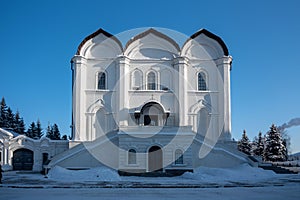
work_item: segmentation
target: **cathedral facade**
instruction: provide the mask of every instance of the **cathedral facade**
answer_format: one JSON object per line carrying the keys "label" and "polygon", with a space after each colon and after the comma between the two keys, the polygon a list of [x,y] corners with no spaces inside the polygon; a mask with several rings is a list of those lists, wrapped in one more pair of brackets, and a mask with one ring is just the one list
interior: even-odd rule
{"label": "cathedral facade", "polygon": [[155,171],[170,172],[191,171],[198,166],[211,166],[216,167],[229,166],[248,161],[236,151],[231,138],[230,78],[230,74],[232,59],[224,42],[219,37],[204,29],[199,31],[187,38],[181,48],[177,42],[167,35],[151,28],[134,36],[123,46],[121,42],[117,37],[101,29],[86,37],[79,46],[75,56],[71,59],[73,83],[73,102],[72,143],[81,159],[84,150],[91,157],[88,162],[81,163],[65,155],[65,159],[56,159],[49,165],[60,165],[66,167],[87,167],[96,166],[100,163],[127,173],[143,173]]}

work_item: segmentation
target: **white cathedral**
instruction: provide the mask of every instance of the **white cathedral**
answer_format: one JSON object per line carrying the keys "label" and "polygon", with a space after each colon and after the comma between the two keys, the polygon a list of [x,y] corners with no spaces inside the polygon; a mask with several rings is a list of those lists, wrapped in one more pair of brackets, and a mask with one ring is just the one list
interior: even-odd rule
{"label": "white cathedral", "polygon": [[221,38],[208,31],[203,29],[190,36],[181,47],[170,36],[151,28],[132,37],[124,47],[117,37],[101,29],[86,37],[79,46],[76,54],[71,61],[73,87],[72,130],[72,139],[69,143],[69,149],[53,157],[47,167],[61,166],[70,169],[84,169],[101,166],[106,166],[118,170],[120,174],[125,174],[157,172],[176,175],[188,171],[192,171],[199,166],[216,167],[230,167],[243,163],[254,164],[248,157],[236,149],[236,144],[231,137],[230,79],[230,75],[232,59],[225,44]]}

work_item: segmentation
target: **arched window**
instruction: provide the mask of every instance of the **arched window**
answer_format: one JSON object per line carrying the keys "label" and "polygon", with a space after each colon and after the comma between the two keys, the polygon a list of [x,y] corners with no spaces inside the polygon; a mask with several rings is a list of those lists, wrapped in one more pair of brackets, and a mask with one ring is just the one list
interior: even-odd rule
{"label": "arched window", "polygon": [[134,71],[132,78],[132,89],[137,90],[141,90],[142,88],[142,73],[140,71],[136,70],[137,71]]}
{"label": "arched window", "polygon": [[98,87],[96,87],[100,90],[102,90],[106,89],[106,74],[103,72],[99,72],[98,77]]}
{"label": "arched window", "polygon": [[168,70],[162,70],[160,73],[160,82],[161,90],[163,90],[167,91],[171,89],[171,84],[173,79],[172,77],[172,73]]}
{"label": "arched window", "polygon": [[147,89],[150,90],[156,90],[156,76],[154,72],[150,72],[149,74],[148,72],[147,79]]}
{"label": "arched window", "polygon": [[178,149],[175,151],[175,164],[183,164],[183,154],[182,150]]}
{"label": "arched window", "polygon": [[201,73],[198,73],[198,90],[200,91],[207,90],[206,79],[206,77],[204,73],[203,72],[199,72]]}
{"label": "arched window", "polygon": [[128,164],[136,164],[136,150],[132,149],[131,148],[128,152]]}

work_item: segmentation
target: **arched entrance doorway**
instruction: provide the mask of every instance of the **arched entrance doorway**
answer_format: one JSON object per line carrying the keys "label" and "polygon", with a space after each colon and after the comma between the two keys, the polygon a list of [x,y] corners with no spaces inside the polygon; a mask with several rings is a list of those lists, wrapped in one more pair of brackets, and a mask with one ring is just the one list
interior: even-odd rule
{"label": "arched entrance doorway", "polygon": [[168,116],[167,113],[164,113],[164,110],[161,105],[155,102],[149,102],[143,106],[141,110],[142,118],[142,124],[145,126],[163,126],[165,123]]}
{"label": "arched entrance doorway", "polygon": [[162,149],[158,146],[153,146],[149,149],[148,156],[148,170],[149,172],[162,171],[163,169],[163,158]]}
{"label": "arched entrance doorway", "polygon": [[33,166],[33,151],[26,149],[19,149],[15,151],[14,150],[13,157],[13,170],[32,170]]}

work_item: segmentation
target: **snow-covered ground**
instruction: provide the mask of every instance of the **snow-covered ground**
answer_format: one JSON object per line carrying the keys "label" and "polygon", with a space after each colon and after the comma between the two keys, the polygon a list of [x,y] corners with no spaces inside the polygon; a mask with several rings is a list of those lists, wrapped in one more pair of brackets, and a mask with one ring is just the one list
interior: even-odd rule
{"label": "snow-covered ground", "polygon": [[199,167],[193,172],[195,173],[187,172],[181,176],[173,177],[149,177],[127,176],[119,176],[116,171],[103,167],[84,170],[69,170],[59,167],[52,168],[46,176],[39,174],[15,172],[16,171],[4,172],[3,185],[8,187],[12,186],[25,187],[35,186],[42,187],[76,187],[93,185],[99,187],[145,187],[150,185],[154,187],[220,187],[251,186],[262,186],[275,185],[292,182],[295,183],[300,183],[300,174],[277,174],[272,171],[266,170],[259,168],[254,168],[247,165],[241,165],[234,168],[215,168]]}
{"label": "snow-covered ground", "polygon": [[[49,180],[59,182],[71,182],[86,183],[109,182],[110,184],[115,183],[125,183],[145,184],[169,185],[169,186],[173,185],[177,186],[184,185],[203,185],[208,184],[221,185],[239,183],[246,184],[253,184],[271,182],[277,181],[285,178],[289,175],[281,175],[277,174],[272,171],[264,170],[260,168],[254,168],[246,164],[245,165],[241,165],[234,168],[214,168],[200,167],[195,170],[194,173],[188,172],[181,176],[175,177],[138,177],[134,176],[128,177],[122,177],[118,175],[116,171],[106,168],[96,168],[88,170],[79,170],[81,171],[67,170],[60,167],[56,167],[49,172],[48,177]],[[292,177],[298,177],[300,180],[300,176],[295,175]]]}
{"label": "snow-covered ground", "polygon": [[120,181],[121,179],[117,172],[105,167],[94,168],[86,170],[68,170],[64,168],[57,166],[50,170],[47,176],[52,180],[61,181],[73,182],[74,181],[80,182],[85,181]]}
{"label": "snow-covered ground", "polygon": [[71,182],[100,181],[119,181],[124,180],[128,181],[132,180],[136,181],[145,179],[146,180],[152,180],[165,181],[169,180],[178,182],[179,181],[187,182],[187,179],[193,180],[197,180],[198,183],[203,182],[216,182],[241,181],[250,181],[255,182],[264,180],[269,179],[280,176],[276,174],[272,171],[267,171],[260,168],[254,168],[250,166],[245,164],[246,165],[241,165],[234,168],[214,168],[200,167],[196,169],[194,173],[188,172],[179,177],[165,178],[157,177],[153,178],[137,177],[120,177],[116,171],[103,167],[99,168],[95,168],[87,170],[68,170],[57,166],[48,173],[48,178],[51,180],[66,182]]}
{"label": "snow-covered ground", "polygon": [[117,172],[107,168],[96,168],[88,170],[81,170],[77,171],[64,169],[59,167],[52,169],[46,177],[40,174],[13,172],[4,172],[3,185],[0,185],[0,200],[5,199],[41,199],[45,200],[50,199],[92,199],[142,199],[144,200],[157,198],[162,199],[242,199],[286,199],[300,199],[300,174],[291,174],[287,175],[277,174],[271,171],[267,171],[260,168],[253,168],[247,165],[242,165],[235,168],[225,169],[200,167],[193,173],[185,173],[184,175],[176,177],[139,177],[135,176],[127,177],[120,177]]}

